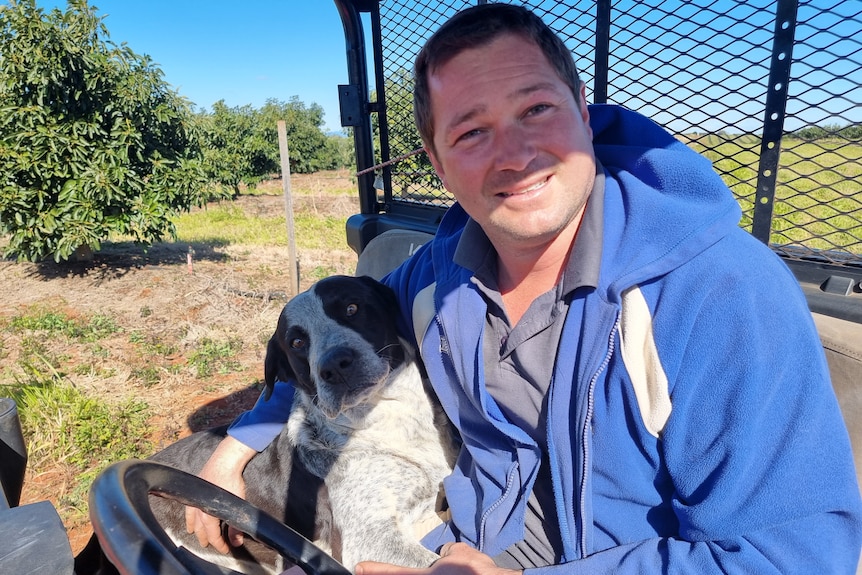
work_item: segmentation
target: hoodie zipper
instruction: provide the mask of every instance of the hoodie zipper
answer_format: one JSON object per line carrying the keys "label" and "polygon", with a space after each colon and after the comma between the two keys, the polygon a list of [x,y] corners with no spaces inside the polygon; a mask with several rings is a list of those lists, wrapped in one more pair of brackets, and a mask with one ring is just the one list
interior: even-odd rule
{"label": "hoodie zipper", "polygon": [[580,510],[581,529],[580,542],[582,559],[587,556],[587,519],[586,515],[587,479],[590,467],[590,454],[588,448],[588,441],[594,409],[594,398],[595,386],[600,375],[606,369],[615,350],[615,336],[619,327],[620,317],[618,312],[609,336],[607,352],[601,364],[591,379],[588,387],[587,410],[581,438],[582,444],[583,462],[580,493]]}
{"label": "hoodie zipper", "polygon": [[505,488],[502,493],[499,499],[484,512],[480,521],[480,528],[478,546],[478,551],[483,551],[484,547],[486,522],[489,515],[498,508],[507,497],[513,484],[515,475],[518,470],[519,466],[516,464],[508,474]]}
{"label": "hoodie zipper", "polygon": [[[507,475],[506,485],[500,498],[483,513],[480,520],[477,545],[480,552],[484,549],[486,521],[488,517],[505,499],[510,490],[514,480],[515,475],[518,469],[517,464]],[[455,376],[454,363],[446,334],[439,316],[439,314],[435,314],[434,318],[440,334],[440,342],[439,351],[441,355],[453,381],[459,381]]]}

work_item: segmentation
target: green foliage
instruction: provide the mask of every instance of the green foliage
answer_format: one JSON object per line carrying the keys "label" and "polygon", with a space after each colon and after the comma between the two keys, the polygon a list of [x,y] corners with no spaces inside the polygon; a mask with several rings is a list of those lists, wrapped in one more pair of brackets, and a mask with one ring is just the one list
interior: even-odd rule
{"label": "green foliage", "polygon": [[11,235],[6,254],[33,261],[52,256],[57,261],[68,259],[80,246],[95,249],[113,232],[147,244],[174,233],[172,216],[199,203],[204,176],[189,104],[166,85],[160,69],[146,56],[135,54],[128,46],[111,44],[101,18],[85,0],[69,0],[67,10],[46,13],[32,0],[11,0],[0,12],[0,232]]}
{"label": "green foliage", "polygon": [[41,338],[27,337],[22,339],[20,355],[17,363],[21,374],[14,377],[16,383],[22,386],[49,386],[63,381],[65,376],[60,367],[61,360],[50,353]]}
{"label": "green foliage", "polygon": [[[22,387],[13,396],[17,403],[21,414],[22,425],[34,440],[28,448],[31,457],[61,459],[84,471],[91,466],[104,464],[114,460],[141,456],[150,453],[151,447],[144,437],[148,429],[145,403],[132,399],[115,406],[87,396],[72,386],[59,385],[31,385]],[[45,430],[51,430],[50,435],[45,435]]]}
{"label": "green foliage", "polygon": [[33,308],[24,314],[15,316],[9,321],[8,328],[14,331],[30,330],[61,334],[70,338],[88,342],[92,342],[117,332],[119,328],[112,317],[105,315],[97,314],[85,321],[67,317],[55,311]]}
{"label": "green foliage", "polygon": [[216,372],[224,374],[241,370],[242,366],[238,361],[231,359],[242,347],[242,342],[237,339],[231,339],[227,341],[219,341],[204,337],[198,344],[188,360],[189,365],[195,368],[198,378],[206,378]]}
{"label": "green foliage", "polygon": [[[327,140],[322,131],[324,120],[324,109],[317,104],[305,105],[294,96],[286,103],[270,98],[260,110],[260,128],[277,144],[277,122],[281,119],[285,121],[289,149],[291,173],[309,173],[338,167],[327,156]],[[274,172],[281,171],[277,145],[275,149],[274,164],[277,168]]]}
{"label": "green foliage", "polygon": [[142,332],[134,331],[129,336],[129,342],[140,345],[143,353],[149,356],[156,356],[167,357],[179,351],[176,345],[164,341],[158,338],[145,336]]}
{"label": "green foliage", "polygon": [[812,141],[825,138],[841,138],[853,141],[862,141],[862,124],[849,124],[843,127],[837,124],[828,124],[823,126],[807,126],[794,132],[792,135],[800,139],[805,140]]}
{"label": "green foliage", "polygon": [[76,479],[72,489],[57,500],[63,510],[74,509],[79,516],[86,516],[88,490],[94,478],[111,462],[119,459],[142,458],[153,452],[153,444],[146,438],[149,431],[146,403],[131,398],[116,406],[86,395],[65,382],[54,382],[48,385],[28,385],[9,391],[3,390],[4,394],[13,397],[17,404],[24,433],[28,440],[27,448],[30,466],[37,467],[44,461],[59,461],[73,469]]}
{"label": "green foliage", "polygon": [[282,170],[278,143],[277,124],[279,120],[285,121],[289,150],[291,173],[306,173],[342,167],[352,162],[351,142],[345,137],[327,136],[323,134],[323,108],[316,104],[308,106],[293,96],[287,103],[270,98],[260,110],[248,105],[230,108],[222,100],[214,104],[211,112],[198,112],[197,119],[203,138],[203,151],[205,170],[210,181],[228,187],[234,196],[239,194],[240,184],[252,185]]}
{"label": "green foliage", "polygon": [[333,165],[336,169],[346,168],[356,172],[356,161],[352,131],[349,131],[348,135],[343,135],[333,134],[327,135],[327,143],[325,151],[327,160],[321,163]]}
{"label": "green foliage", "polygon": [[[204,168],[210,181],[230,188],[234,196],[239,194],[239,183],[248,183],[259,180],[263,174],[278,170],[278,164],[273,164],[267,158],[266,150],[267,144],[257,133],[256,110],[250,106],[228,108],[223,100],[215,103],[211,114],[199,113],[197,119],[203,139]],[[277,140],[270,141],[268,146],[277,145]]]}
{"label": "green foliage", "polygon": [[144,367],[132,369],[132,376],[136,378],[145,387],[151,387],[157,385],[161,380],[161,372],[159,368],[155,366],[146,366]]}

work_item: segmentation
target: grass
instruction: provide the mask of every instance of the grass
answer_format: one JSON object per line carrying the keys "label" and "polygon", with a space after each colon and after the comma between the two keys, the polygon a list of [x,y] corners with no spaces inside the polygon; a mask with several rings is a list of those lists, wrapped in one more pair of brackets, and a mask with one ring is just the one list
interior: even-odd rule
{"label": "grass", "polygon": [[190,356],[188,362],[195,370],[198,378],[206,378],[215,373],[223,374],[242,370],[242,365],[231,358],[242,348],[242,342],[235,338],[224,341],[220,341],[209,338],[203,338],[197,343],[196,348]]}
{"label": "grass", "polygon": [[90,342],[95,341],[118,331],[115,321],[109,316],[98,314],[84,320],[67,317],[57,312],[36,306],[22,315],[14,316],[9,323],[9,329],[13,331],[37,331],[60,334],[73,339]]}
{"label": "grass", "polygon": [[[135,399],[132,388],[122,398],[112,400],[94,395],[75,385],[73,375],[107,379],[117,375],[99,366],[111,352],[101,343],[103,339],[123,331],[110,315],[95,314],[88,317],[72,316],[60,310],[39,306],[32,306],[0,322],[0,335],[6,334],[0,353],[6,361],[0,373],[0,395],[16,400],[27,445],[30,469],[63,468],[74,480],[74,485],[59,495],[57,502],[65,516],[73,522],[86,520],[88,488],[95,477],[108,463],[122,459],[146,457],[153,452],[154,446],[147,438],[153,434],[148,403]],[[186,361],[186,366],[200,379],[214,374],[242,370],[242,365],[233,358],[243,346],[238,340],[221,341],[203,337],[194,346]],[[143,358],[142,365],[130,369],[130,378],[147,387],[158,385],[166,368],[154,360],[178,353],[178,346],[133,330],[127,339]]]}
{"label": "grass", "polygon": [[[815,250],[837,250],[862,256],[862,144],[825,139],[812,142],[786,137],[782,144],[773,212],[771,243],[781,245],[796,245]],[[724,137],[712,135],[702,137],[691,143],[692,147],[712,160],[717,171],[735,194],[743,210],[742,227],[751,230],[755,203],[759,156],[761,141],[753,136]]]}
{"label": "grass", "polygon": [[71,511],[79,516],[86,515],[88,490],[94,478],[110,463],[121,459],[143,457],[152,452],[152,446],[146,438],[149,433],[147,404],[131,398],[118,405],[112,405],[86,394],[62,381],[54,381],[47,385],[24,385],[10,394],[16,400],[27,442],[29,465],[37,468],[47,465],[68,467],[76,479],[76,485],[59,497],[58,504],[67,514]]}
{"label": "grass", "polygon": [[236,244],[255,245],[286,245],[286,241],[284,218],[263,217],[246,214],[241,208],[229,203],[221,203],[209,206],[203,210],[181,215],[177,220],[177,240],[182,243],[214,243],[220,245]]}
{"label": "grass", "polygon": [[[77,484],[59,499],[59,505],[80,515],[86,512],[87,489],[95,476],[111,461],[132,457],[140,457],[151,452],[152,447],[145,438],[149,435],[147,404],[129,396],[117,405],[89,395],[74,386],[65,371],[71,357],[51,350],[67,349],[69,345],[83,346],[96,356],[105,350],[97,342],[120,330],[110,316],[97,314],[87,318],[71,317],[55,310],[33,307],[6,320],[0,327],[3,332],[17,336],[16,360],[13,366],[6,365],[0,379],[0,394],[15,399],[27,442],[29,464],[31,468],[63,466],[76,477]],[[87,364],[78,364],[75,371],[81,371]]]}
{"label": "grass", "polygon": [[[258,216],[247,213],[240,207],[232,204],[216,204],[204,210],[180,216],[177,221],[177,241],[183,243],[213,243],[219,245],[239,244],[253,246],[284,246],[288,245],[285,217]],[[308,214],[295,214],[294,219],[295,235],[298,249],[335,249],[343,246],[346,218]]]}
{"label": "grass", "polygon": [[[204,209],[181,215],[176,222],[178,243],[194,243],[199,242],[220,245],[240,244],[250,246],[270,246],[279,247],[288,245],[287,226],[284,215],[275,216],[255,214],[232,202],[212,203]],[[329,184],[324,176],[311,174],[299,176],[292,192],[294,199],[294,235],[297,249],[338,249],[344,246],[345,225],[348,215],[357,209],[353,207],[356,193],[354,189]],[[320,212],[316,204],[329,204],[333,198],[348,198],[350,207],[343,215],[335,216]],[[248,195],[268,195],[281,197],[283,193],[278,180],[247,190]]]}
{"label": "grass", "polygon": [[23,385],[13,396],[18,404],[23,426],[29,431],[31,438],[28,453],[31,460],[49,459],[62,461],[73,466],[82,473],[96,474],[104,465],[115,460],[148,454],[152,448],[145,439],[147,432],[147,404],[130,398],[118,405],[111,405],[92,397],[69,385],[64,385],[62,381],[55,381],[48,385]]}

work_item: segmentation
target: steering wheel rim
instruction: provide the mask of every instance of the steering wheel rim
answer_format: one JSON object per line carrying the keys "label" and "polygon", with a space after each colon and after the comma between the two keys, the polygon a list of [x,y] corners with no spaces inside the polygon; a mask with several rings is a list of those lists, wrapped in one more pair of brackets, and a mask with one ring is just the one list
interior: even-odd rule
{"label": "steering wheel rim", "polygon": [[97,477],[90,491],[89,500],[90,515],[94,530],[106,555],[120,572],[141,575],[207,575],[224,572],[206,569],[198,558],[192,562],[179,550],[155,518],[149,503],[149,494],[159,495],[198,508],[238,529],[278,552],[299,566],[307,575],[351,575],[347,569],[300,534],[246,501],[197,476],[160,463],[133,459],[113,463]]}

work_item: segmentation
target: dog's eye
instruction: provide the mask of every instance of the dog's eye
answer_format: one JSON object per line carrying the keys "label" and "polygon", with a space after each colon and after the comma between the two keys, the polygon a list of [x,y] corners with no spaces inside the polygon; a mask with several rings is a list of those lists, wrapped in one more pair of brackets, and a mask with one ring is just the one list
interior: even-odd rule
{"label": "dog's eye", "polygon": [[347,305],[345,312],[348,317],[355,315],[358,311],[359,308],[357,304],[353,303]]}
{"label": "dog's eye", "polygon": [[305,345],[306,341],[302,338],[294,338],[289,341],[291,348],[296,349],[301,349],[306,346]]}

